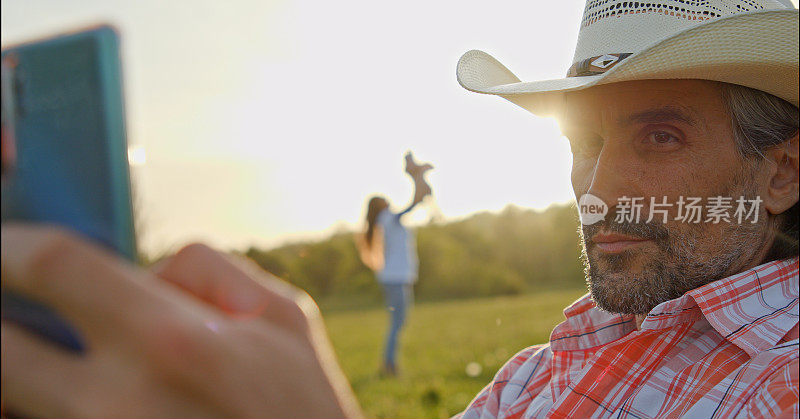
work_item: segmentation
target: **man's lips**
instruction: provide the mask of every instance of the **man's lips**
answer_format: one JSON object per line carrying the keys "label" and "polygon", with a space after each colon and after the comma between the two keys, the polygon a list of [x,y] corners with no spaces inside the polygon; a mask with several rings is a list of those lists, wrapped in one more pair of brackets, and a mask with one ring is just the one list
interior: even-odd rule
{"label": "man's lips", "polygon": [[619,253],[630,248],[644,243],[650,241],[649,239],[624,235],[616,233],[598,233],[591,238],[592,242],[604,253]]}

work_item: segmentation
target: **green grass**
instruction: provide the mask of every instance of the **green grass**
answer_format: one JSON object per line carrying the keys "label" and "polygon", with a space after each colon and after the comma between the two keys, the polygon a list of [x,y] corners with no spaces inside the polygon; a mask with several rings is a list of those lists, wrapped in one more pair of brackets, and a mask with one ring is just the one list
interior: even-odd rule
{"label": "green grass", "polygon": [[[513,354],[528,346],[547,342],[552,328],[563,320],[562,309],[586,292],[582,289],[538,292],[530,295],[441,302],[418,303],[411,311],[401,338],[398,378],[383,378],[378,375],[383,341],[388,325],[388,314],[381,308],[370,308],[351,311],[323,311],[329,334],[343,370],[348,377],[365,413],[372,418],[432,418],[449,417],[463,409]],[[476,362],[481,368],[477,374],[467,375],[467,366]]]}

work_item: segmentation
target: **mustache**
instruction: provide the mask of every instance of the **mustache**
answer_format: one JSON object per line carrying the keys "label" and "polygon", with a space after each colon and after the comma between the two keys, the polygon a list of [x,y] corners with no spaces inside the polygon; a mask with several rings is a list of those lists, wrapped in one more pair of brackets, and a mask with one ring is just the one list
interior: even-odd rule
{"label": "mustache", "polygon": [[622,234],[638,238],[652,240],[658,242],[663,242],[669,238],[669,231],[666,226],[655,220],[649,223],[645,222],[624,222],[620,223],[613,220],[612,216],[605,220],[589,225],[581,225],[584,242],[590,241],[593,236],[601,231],[608,233],[613,233]]}

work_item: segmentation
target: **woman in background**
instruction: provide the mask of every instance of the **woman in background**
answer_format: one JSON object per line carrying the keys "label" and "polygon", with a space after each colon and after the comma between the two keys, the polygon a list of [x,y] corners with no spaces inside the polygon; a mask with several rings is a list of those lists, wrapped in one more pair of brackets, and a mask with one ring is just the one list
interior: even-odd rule
{"label": "woman in background", "polygon": [[365,264],[375,272],[378,280],[383,286],[387,306],[390,316],[390,328],[386,338],[382,373],[393,376],[397,374],[397,349],[399,332],[404,324],[407,310],[413,301],[413,285],[417,278],[418,265],[414,235],[402,224],[402,217],[416,207],[426,196],[431,194],[431,190],[423,177],[426,171],[432,169],[431,164],[417,165],[409,152],[406,156],[406,172],[414,179],[415,189],[414,198],[410,205],[399,213],[393,213],[389,208],[389,203],[385,198],[378,196],[371,197],[368,202],[366,220],[366,230],[359,244],[360,255]]}

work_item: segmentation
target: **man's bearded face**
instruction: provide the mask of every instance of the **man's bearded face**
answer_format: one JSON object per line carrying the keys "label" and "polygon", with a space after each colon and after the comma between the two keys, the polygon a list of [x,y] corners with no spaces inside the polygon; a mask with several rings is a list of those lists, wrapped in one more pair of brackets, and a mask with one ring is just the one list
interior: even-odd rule
{"label": "man's bearded face", "polygon": [[[567,95],[567,112],[561,120],[562,131],[569,138],[573,153],[572,183],[577,199],[588,192],[602,199],[610,209],[604,221],[581,227],[587,279],[593,299],[599,308],[616,313],[645,314],[662,302],[679,297],[688,291],[755,265],[769,241],[769,227],[763,206],[758,212],[758,222],[752,224],[753,216],[739,223],[734,215],[737,198],[755,200],[763,189],[764,176],[762,164],[744,159],[738,154],[728,113],[717,85],[710,81],[640,81],[601,86]],[[707,223],[708,197],[731,197],[730,222]],[[641,220],[617,222],[618,201],[624,197],[642,197]],[[679,221],[676,202],[681,198],[699,197],[702,210],[700,222]],[[657,203],[670,202],[666,224],[659,214],[648,224],[651,196]]]}

